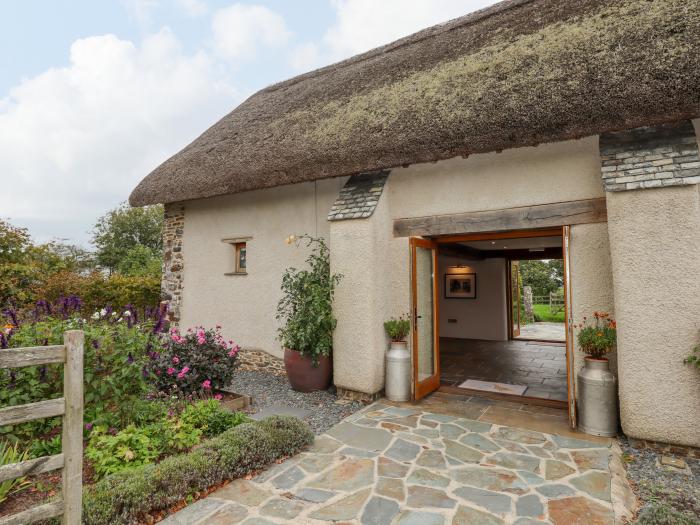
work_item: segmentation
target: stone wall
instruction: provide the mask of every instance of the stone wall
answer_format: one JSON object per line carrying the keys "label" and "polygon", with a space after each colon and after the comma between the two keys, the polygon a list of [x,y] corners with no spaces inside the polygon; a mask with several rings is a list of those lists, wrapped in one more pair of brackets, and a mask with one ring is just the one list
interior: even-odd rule
{"label": "stone wall", "polygon": [[694,184],[700,183],[700,158],[698,154],[698,147],[692,121],[682,121],[681,122],[659,126],[642,127],[624,131],[604,134],[600,136],[600,147],[602,166],[602,175],[606,192]]}
{"label": "stone wall", "polygon": [[165,204],[164,213],[163,238],[163,274],[161,288],[162,300],[168,304],[168,319],[173,327],[179,325],[182,302],[184,259],[182,249],[182,241],[184,229],[185,207],[183,203]]}
{"label": "stone wall", "polygon": [[237,358],[238,362],[239,370],[248,371],[261,371],[275,375],[282,376],[286,376],[284,360],[260,350],[242,349],[239,353]]}

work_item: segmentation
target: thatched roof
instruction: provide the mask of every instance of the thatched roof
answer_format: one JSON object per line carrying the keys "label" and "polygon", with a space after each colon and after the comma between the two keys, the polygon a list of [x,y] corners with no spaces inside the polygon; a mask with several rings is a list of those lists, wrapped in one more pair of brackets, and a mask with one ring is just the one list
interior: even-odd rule
{"label": "thatched roof", "polygon": [[439,25],[340,63],[279,83],[256,93],[145,178],[129,198],[133,205],[181,201],[344,175],[454,157],[594,135],[607,131],[700,116],[700,2],[693,0],[510,0],[445,24]]}

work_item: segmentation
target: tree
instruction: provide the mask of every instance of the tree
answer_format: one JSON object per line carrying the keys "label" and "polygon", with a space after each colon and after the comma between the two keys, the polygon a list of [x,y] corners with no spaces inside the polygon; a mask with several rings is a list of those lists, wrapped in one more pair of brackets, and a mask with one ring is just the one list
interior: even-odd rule
{"label": "tree", "polygon": [[124,203],[109,212],[100,218],[93,229],[92,242],[96,248],[96,260],[99,265],[113,272],[118,270],[121,263],[129,256],[129,252],[136,246],[141,245],[160,257],[162,248],[163,207],[159,205],[137,208],[131,207]]}
{"label": "tree", "polygon": [[26,228],[17,227],[4,220],[0,219],[0,264],[23,263],[27,258],[27,250],[32,245],[30,236]]}
{"label": "tree", "polygon": [[534,296],[548,296],[550,292],[554,292],[563,286],[563,261],[559,259],[554,259],[550,260],[534,260],[520,261],[520,268],[521,278],[523,286],[531,286]]}
{"label": "tree", "polygon": [[118,264],[117,271],[123,275],[132,276],[159,276],[161,272],[161,265],[162,257],[160,252],[155,252],[151,249],[143,245],[136,245],[127,252],[125,256]]}

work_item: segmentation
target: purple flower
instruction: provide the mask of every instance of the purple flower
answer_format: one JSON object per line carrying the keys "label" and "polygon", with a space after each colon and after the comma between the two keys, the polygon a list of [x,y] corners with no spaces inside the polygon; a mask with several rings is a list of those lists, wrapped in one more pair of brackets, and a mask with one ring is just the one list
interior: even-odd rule
{"label": "purple flower", "polygon": [[127,358],[127,362],[128,364],[132,364],[134,361],[133,355],[130,353],[129,353]]}
{"label": "purple flower", "polygon": [[85,423],[85,428],[87,431],[91,431],[93,427],[93,423],[87,423],[86,425]]}

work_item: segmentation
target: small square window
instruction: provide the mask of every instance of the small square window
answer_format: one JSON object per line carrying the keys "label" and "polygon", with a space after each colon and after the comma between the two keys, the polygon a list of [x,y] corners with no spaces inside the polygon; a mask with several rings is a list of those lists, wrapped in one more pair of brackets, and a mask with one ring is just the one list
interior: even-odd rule
{"label": "small square window", "polygon": [[233,249],[233,254],[232,252],[233,260],[231,266],[229,266],[230,270],[225,275],[247,275],[247,242],[253,238],[246,235],[246,237],[241,237],[225,238],[221,241],[231,246],[229,249]]}

